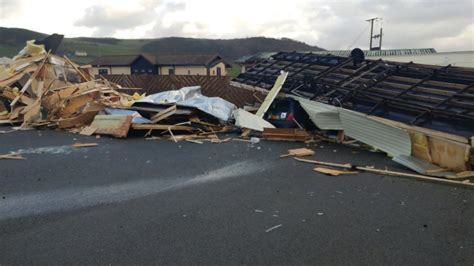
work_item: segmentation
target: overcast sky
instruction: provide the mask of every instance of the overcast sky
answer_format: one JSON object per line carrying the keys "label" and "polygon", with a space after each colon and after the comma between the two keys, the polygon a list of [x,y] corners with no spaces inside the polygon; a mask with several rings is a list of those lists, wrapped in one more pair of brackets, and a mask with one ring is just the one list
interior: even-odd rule
{"label": "overcast sky", "polygon": [[155,0],[80,0],[76,1],[54,0],[0,0],[0,26],[25,28],[46,33],[61,33],[69,37],[85,36],[127,38],[151,38],[173,36],[208,38],[226,38],[261,36],[280,38],[285,37],[291,38],[328,49],[347,49],[351,47],[368,48],[369,24],[365,20],[375,16],[384,18],[376,26],[383,26],[384,31],[383,48],[412,48],[433,47],[439,51],[474,50],[474,0],[305,0]]}

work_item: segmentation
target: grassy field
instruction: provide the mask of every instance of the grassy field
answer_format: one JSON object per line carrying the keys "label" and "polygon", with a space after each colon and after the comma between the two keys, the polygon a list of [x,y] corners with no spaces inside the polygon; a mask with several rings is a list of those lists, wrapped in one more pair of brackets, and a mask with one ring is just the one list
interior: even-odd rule
{"label": "grassy field", "polygon": [[[74,39],[65,39],[58,50],[65,54],[73,60],[79,63],[85,64],[89,63],[96,58],[103,55],[115,55],[138,54],[142,52],[142,46],[149,42],[146,40],[120,40],[116,43],[104,43],[88,41],[72,38]],[[0,44],[0,57],[6,56],[10,58],[16,55],[23,47]],[[73,54],[76,51],[86,52],[88,56],[86,57],[77,57]]]}

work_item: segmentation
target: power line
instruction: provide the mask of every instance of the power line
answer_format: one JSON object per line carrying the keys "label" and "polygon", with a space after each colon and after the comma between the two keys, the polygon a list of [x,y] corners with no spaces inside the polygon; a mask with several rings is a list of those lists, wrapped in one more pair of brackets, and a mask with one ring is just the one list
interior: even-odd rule
{"label": "power line", "polygon": [[353,43],[350,44],[352,45],[349,45],[347,50],[350,50],[352,47],[360,38],[367,30],[369,28],[370,24],[368,24],[365,29],[362,30],[353,42]]}

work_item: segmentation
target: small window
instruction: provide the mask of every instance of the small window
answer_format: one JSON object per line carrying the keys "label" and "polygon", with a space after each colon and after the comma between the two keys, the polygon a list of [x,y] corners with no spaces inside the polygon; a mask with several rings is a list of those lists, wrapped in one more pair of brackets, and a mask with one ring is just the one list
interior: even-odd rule
{"label": "small window", "polygon": [[191,70],[188,70],[188,75],[191,75]]}
{"label": "small window", "polygon": [[99,69],[98,71],[99,75],[108,75],[108,69]]}
{"label": "small window", "polygon": [[142,69],[141,72],[144,73],[145,71],[146,70]]}
{"label": "small window", "polygon": [[138,73],[138,70],[136,69],[134,69],[134,73]]}
{"label": "small window", "polygon": [[152,73],[152,69],[149,69],[148,72],[151,73]]}
{"label": "small window", "polygon": [[175,70],[173,69],[169,69],[169,75],[174,75],[175,74]]}

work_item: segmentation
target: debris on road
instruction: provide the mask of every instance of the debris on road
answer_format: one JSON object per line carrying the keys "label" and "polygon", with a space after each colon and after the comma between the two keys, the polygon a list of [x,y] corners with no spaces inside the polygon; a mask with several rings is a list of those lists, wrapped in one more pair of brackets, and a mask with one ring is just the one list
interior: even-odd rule
{"label": "debris on road", "polygon": [[76,143],[72,145],[72,147],[77,148],[92,147],[98,146],[100,144],[96,143]]}
{"label": "debris on road", "polygon": [[378,169],[373,167],[363,166],[356,166],[349,164],[341,164],[326,162],[319,161],[309,160],[298,158],[293,158],[296,160],[302,162],[314,164],[326,165],[348,169],[353,169],[377,174],[393,176],[402,177],[412,178],[424,181],[432,182],[436,183],[445,184],[464,187],[474,189],[474,183],[469,182],[469,179],[462,181],[457,181],[448,179],[440,178],[433,177],[424,175],[414,174],[402,172],[392,171],[384,169]]}
{"label": "debris on road", "polygon": [[310,156],[314,155],[316,153],[312,150],[307,148],[300,148],[296,149],[289,149],[287,154],[281,155],[280,154],[280,158],[283,158],[291,156],[299,157]]}
{"label": "debris on road", "polygon": [[281,224],[274,226],[270,228],[265,231],[267,233],[276,229],[282,226],[282,224]]}
{"label": "debris on road", "polygon": [[[102,78],[92,77],[89,66],[83,67],[75,64],[66,57],[57,56],[41,44],[36,44],[32,41],[28,43],[26,48],[7,65],[0,74],[0,124],[21,124],[21,128],[36,128],[41,127],[58,128],[88,136],[95,135],[109,135],[120,138],[126,137],[130,130],[147,130],[147,137],[157,130],[160,135],[169,133],[169,139],[175,141],[204,137],[214,143],[222,143],[214,134],[228,132],[233,129],[233,124],[228,124],[236,107],[231,103],[217,97],[207,97],[201,94],[199,86],[185,87],[179,90],[172,90],[147,96],[136,92],[132,95],[120,92],[123,88]],[[188,135],[178,138],[184,132]]]}
{"label": "debris on road", "polygon": [[[311,53],[281,52],[237,77],[232,84],[242,88],[268,93],[262,103],[237,109],[236,105],[221,98],[203,95],[200,86],[189,86],[148,95],[138,93],[134,87],[132,95],[122,92],[126,88],[91,74],[90,66],[79,66],[67,58],[54,54],[62,39],[60,35],[53,35],[42,41],[28,41],[25,48],[0,70],[0,124],[19,125],[22,130],[33,128],[58,128],[86,136],[103,135],[120,138],[138,134],[149,140],[185,141],[196,144],[228,142],[231,138],[220,139],[219,133],[240,132],[240,139],[233,140],[247,142],[251,148],[262,140],[305,142],[308,146],[323,141],[338,143],[384,152],[396,162],[419,174],[410,174],[359,166],[295,158],[299,161],[321,165],[315,171],[330,175],[355,174],[356,170],[416,178],[420,180],[438,180],[442,183],[472,185],[474,161],[474,100],[474,70],[449,66],[442,68],[433,66],[369,60],[359,58],[317,55]],[[312,156],[316,153],[308,148],[292,149],[279,157],[295,157]],[[302,112],[306,120],[296,116]],[[330,167],[344,168],[344,172]],[[8,154],[4,159],[16,157]]]}
{"label": "debris on road", "polygon": [[342,171],[329,168],[321,167],[317,167],[313,169],[314,171],[329,175],[334,176],[344,175],[351,174],[356,174],[359,172],[355,171]]}
{"label": "debris on road", "polygon": [[308,132],[304,129],[294,128],[264,128],[263,133],[263,138],[267,140],[293,141],[298,141],[303,142],[308,140],[310,136]]}
{"label": "debris on road", "polygon": [[13,153],[9,153],[11,154],[6,154],[0,155],[0,161],[1,159],[18,160],[25,160],[26,158],[19,154]]}

